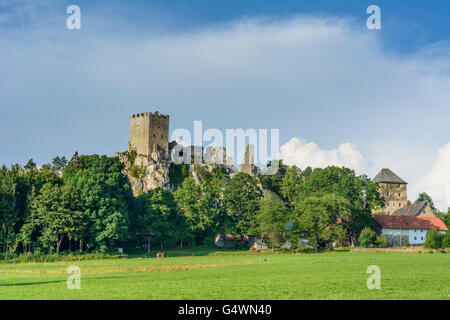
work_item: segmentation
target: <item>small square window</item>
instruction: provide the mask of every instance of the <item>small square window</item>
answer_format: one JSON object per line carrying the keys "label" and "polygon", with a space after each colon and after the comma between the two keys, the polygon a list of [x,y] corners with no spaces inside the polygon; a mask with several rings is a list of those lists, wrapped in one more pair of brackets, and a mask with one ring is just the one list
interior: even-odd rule
{"label": "small square window", "polygon": [[414,240],[417,240],[417,237],[414,237]]}
{"label": "small square window", "polygon": [[421,240],[424,240],[423,236],[422,238],[421,236]]}

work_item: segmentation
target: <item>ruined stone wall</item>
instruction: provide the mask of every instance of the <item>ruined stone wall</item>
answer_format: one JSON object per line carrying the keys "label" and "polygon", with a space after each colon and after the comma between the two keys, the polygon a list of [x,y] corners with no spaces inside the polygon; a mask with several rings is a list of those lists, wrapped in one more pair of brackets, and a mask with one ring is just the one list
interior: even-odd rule
{"label": "ruined stone wall", "polygon": [[243,162],[240,167],[240,171],[244,173],[246,173],[252,176],[256,176],[256,168],[254,164],[254,145],[250,144],[248,145],[247,145],[244,157]]}

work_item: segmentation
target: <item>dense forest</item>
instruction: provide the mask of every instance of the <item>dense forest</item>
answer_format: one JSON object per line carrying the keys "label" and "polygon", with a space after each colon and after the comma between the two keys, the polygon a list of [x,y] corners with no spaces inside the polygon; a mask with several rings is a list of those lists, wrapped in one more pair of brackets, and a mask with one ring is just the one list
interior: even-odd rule
{"label": "dense forest", "polygon": [[[316,247],[330,241],[345,245],[354,243],[361,231],[372,224],[371,214],[373,207],[383,205],[375,184],[365,175],[357,176],[354,171],[347,168],[330,167],[323,169],[299,168],[282,164],[276,175],[254,177],[240,172],[231,177],[219,166],[211,171],[200,170],[202,184],[194,181],[187,165],[171,165],[170,178],[177,183],[173,192],[165,189],[152,190],[134,197],[127,176],[123,173],[124,165],[115,157],[92,155],[80,155],[76,152],[70,161],[56,156],[52,163],[39,167],[31,160],[23,167],[16,165],[0,168],[0,249],[3,254],[40,253],[59,253],[63,251],[90,252],[105,252],[114,250],[118,247],[141,247],[150,242],[151,246],[160,249],[178,246],[211,245],[217,233],[266,236],[274,247],[289,239],[294,244],[304,232]],[[263,190],[269,190],[277,196],[263,196]]]}

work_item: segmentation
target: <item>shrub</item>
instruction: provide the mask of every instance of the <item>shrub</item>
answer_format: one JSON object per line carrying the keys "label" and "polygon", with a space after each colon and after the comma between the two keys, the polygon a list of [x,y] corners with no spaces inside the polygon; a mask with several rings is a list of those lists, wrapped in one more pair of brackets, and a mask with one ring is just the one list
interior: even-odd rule
{"label": "shrub", "polygon": [[73,254],[72,252],[69,254],[43,254],[29,252],[25,254],[0,254],[0,264],[28,263],[43,263],[61,261],[77,261],[86,260],[109,259],[114,259],[127,258],[126,254],[95,253],[91,253]]}
{"label": "shrub", "polygon": [[386,237],[384,235],[380,235],[376,237],[375,244],[379,247],[384,248],[382,247],[387,247],[388,245],[388,243]]}
{"label": "shrub", "polygon": [[358,239],[359,242],[361,246],[367,248],[374,244],[377,238],[377,234],[371,229],[367,227],[362,230]]}
{"label": "shrub", "polygon": [[443,236],[442,244],[442,248],[450,248],[450,231],[447,231],[444,237]]}
{"label": "shrub", "polygon": [[311,247],[300,247],[295,250],[295,252],[300,253],[314,253],[314,249]]}
{"label": "shrub", "polygon": [[424,244],[424,247],[434,249],[438,249],[442,247],[443,243],[444,235],[440,233],[438,229],[434,229],[429,231],[428,231],[426,235],[426,240]]}

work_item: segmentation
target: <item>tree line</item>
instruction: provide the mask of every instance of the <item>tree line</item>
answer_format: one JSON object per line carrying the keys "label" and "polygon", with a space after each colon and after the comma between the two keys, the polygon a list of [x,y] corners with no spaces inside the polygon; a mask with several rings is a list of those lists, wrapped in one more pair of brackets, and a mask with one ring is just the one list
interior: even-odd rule
{"label": "tree line", "polygon": [[[274,247],[288,241],[294,246],[299,245],[296,241],[306,234],[316,249],[330,241],[345,245],[354,243],[362,230],[372,225],[371,212],[374,207],[383,205],[383,200],[377,190],[377,186],[365,175],[357,176],[353,170],[346,168],[330,167],[323,169],[299,168],[282,164],[276,175],[255,177],[240,172],[230,177],[223,168],[216,167],[210,171],[201,166],[194,167],[196,180],[186,165],[171,165],[170,178],[177,182],[174,191],[163,189],[152,190],[134,197],[129,180],[123,172],[125,166],[115,157],[92,155],[75,155],[68,162],[65,158],[56,157],[51,164],[44,165],[40,168],[31,160],[23,167],[16,165],[0,168],[0,248],[2,253],[58,253],[62,251],[103,252],[119,247],[140,247],[148,245],[161,249],[178,246],[212,244],[216,233],[228,233],[242,235],[253,235],[269,239],[269,245]],[[263,196],[263,190],[270,190],[274,196]]]}

